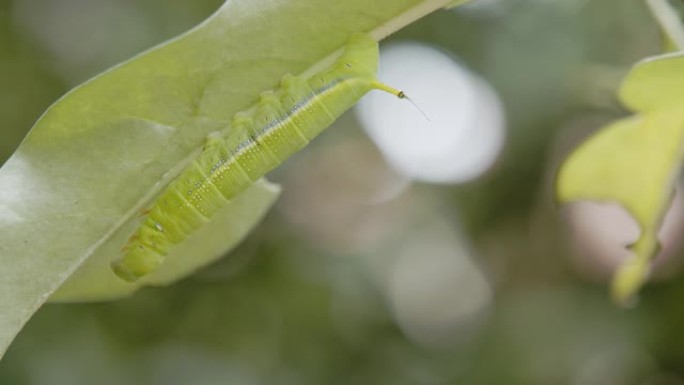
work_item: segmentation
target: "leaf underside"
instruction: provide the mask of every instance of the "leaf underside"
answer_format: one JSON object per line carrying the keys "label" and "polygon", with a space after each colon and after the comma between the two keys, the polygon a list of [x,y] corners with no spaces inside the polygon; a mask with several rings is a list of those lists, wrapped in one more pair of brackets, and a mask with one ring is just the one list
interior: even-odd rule
{"label": "leaf underside", "polygon": [[[0,277],[0,356],[31,315],[54,293],[54,300],[99,300],[121,297],[138,288],[112,279],[108,263],[140,221],[139,212],[170,181],[192,154],[197,152],[209,133],[225,128],[232,115],[254,103],[261,91],[274,87],[285,73],[301,73],[334,54],[353,32],[371,31],[377,39],[446,4],[448,0],[393,0],[328,2],[297,0],[254,0],[250,1],[227,1],[212,17],[188,33],[152,49],[104,73],[74,89],[48,109],[13,156],[0,170]],[[222,212],[204,229],[173,252],[162,271],[141,282],[148,284],[167,284],[188,274],[231,249],[256,224],[277,197],[278,189],[264,181],[255,185]]]}

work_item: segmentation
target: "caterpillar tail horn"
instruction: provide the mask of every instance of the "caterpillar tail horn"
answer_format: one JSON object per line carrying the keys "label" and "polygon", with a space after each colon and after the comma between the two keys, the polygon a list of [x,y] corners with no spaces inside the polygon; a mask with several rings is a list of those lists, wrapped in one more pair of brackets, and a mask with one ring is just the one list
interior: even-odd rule
{"label": "caterpillar tail horn", "polygon": [[402,91],[396,89],[379,81],[372,82],[374,88],[394,95],[400,99],[404,99],[410,102],[426,119],[426,120],[431,121],[428,115],[410,98]]}

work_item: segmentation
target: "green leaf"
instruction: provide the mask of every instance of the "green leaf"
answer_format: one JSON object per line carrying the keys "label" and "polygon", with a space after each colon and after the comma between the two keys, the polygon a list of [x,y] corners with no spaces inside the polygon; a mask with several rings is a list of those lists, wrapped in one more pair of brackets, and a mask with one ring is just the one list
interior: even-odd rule
{"label": "green leaf", "polygon": [[[104,277],[109,273],[107,263],[139,221],[138,213],[177,173],[185,162],[198,152],[207,134],[225,127],[232,115],[254,103],[260,92],[275,86],[282,75],[319,67],[339,49],[353,32],[370,31],[379,39],[420,17],[447,4],[448,0],[394,0],[327,2],[308,0],[252,0],[248,1],[228,1],[209,19],[191,31],[106,72],[76,88],[50,107],[36,124],[19,149],[0,170],[0,299],[0,355],[4,351],[21,327],[46,299],[75,273],[73,278],[54,298],[61,300],[94,300],[121,296],[137,289]],[[142,282],[152,284],[166,284],[196,269],[231,247],[255,224],[271,204],[277,192],[263,182],[255,186],[226,210],[200,234],[178,250],[165,270]]]}
{"label": "green leaf", "polygon": [[627,303],[643,284],[649,273],[651,259],[657,253],[659,246],[657,235],[664,213],[671,201],[673,185],[681,167],[684,138],[684,111],[681,106],[684,101],[684,60],[681,55],[663,55],[640,62],[626,78],[620,91],[622,102],[640,114],[620,120],[604,128],[574,151],[561,167],[557,182],[558,201],[565,203],[581,199],[618,202],[636,219],[642,231],[634,244],[629,246],[635,256],[620,267],[614,278],[612,291],[615,299],[621,303]]}

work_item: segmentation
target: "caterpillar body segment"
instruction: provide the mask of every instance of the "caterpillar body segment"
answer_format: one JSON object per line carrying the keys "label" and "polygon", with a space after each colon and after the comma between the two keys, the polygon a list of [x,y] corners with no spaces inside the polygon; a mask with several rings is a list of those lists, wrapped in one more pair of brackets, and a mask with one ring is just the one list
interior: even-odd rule
{"label": "caterpillar body segment", "polygon": [[152,204],[146,217],[123,249],[124,255],[112,264],[113,271],[124,280],[133,281],[153,271],[160,266],[171,249],[208,222],[218,210],[249,186],[307,144],[372,89],[378,89],[402,98],[406,97],[403,93],[379,82],[376,78],[378,55],[377,43],[368,35],[356,34],[351,37],[341,56],[328,68],[308,78],[288,74],[283,77],[277,89],[263,92],[254,106],[235,115],[226,134],[214,133],[208,137],[201,153],[172,181]]}

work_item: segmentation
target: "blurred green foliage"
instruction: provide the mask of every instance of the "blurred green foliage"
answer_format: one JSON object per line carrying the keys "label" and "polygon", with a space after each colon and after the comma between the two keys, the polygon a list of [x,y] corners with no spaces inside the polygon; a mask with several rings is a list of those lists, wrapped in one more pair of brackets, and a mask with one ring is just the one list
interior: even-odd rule
{"label": "blurred green foliage", "polygon": [[[661,385],[684,384],[684,333],[680,329],[684,315],[678,304],[684,299],[684,279],[678,277],[646,288],[638,308],[627,311],[613,307],[603,285],[589,280],[573,260],[567,229],[552,202],[552,177],[559,162],[582,135],[625,113],[614,101],[617,80],[638,59],[659,52],[659,33],[640,0],[569,1],[516,0],[476,1],[469,5],[431,15],[392,36],[390,40],[412,39],[438,45],[490,81],[501,96],[507,110],[509,140],[497,167],[477,181],[461,186],[412,186],[395,201],[352,212],[344,199],[372,186],[376,178],[368,169],[384,166],[350,114],[272,176],[284,186],[284,197],[263,223],[234,254],[196,275],[166,289],[146,289],[128,299],[112,303],[44,306],[31,320],[0,363],[0,384],[374,384],[534,384]],[[143,23],[147,34],[141,40],[111,32],[105,36],[118,55],[99,55],[82,62],[66,62],[26,24],[25,16],[41,12],[38,0],[32,12],[16,11],[21,0],[0,4],[0,159],[8,156],[48,104],[73,85],[141,49],[187,29],[217,8],[219,1],[125,1],[129,23]],[[382,269],[393,262],[391,242],[400,242],[426,221],[443,220],[461,228],[467,243],[495,291],[488,310],[462,327],[461,332],[437,348],[417,339],[396,321],[395,310],[384,284]],[[381,241],[357,244],[350,240],[353,228],[372,219],[384,224],[406,223],[389,237],[370,231],[367,238]],[[350,226],[325,223],[326,215],[296,203],[302,200],[312,206],[321,201],[331,218],[342,210]],[[58,27],[43,22],[45,31]]]}

